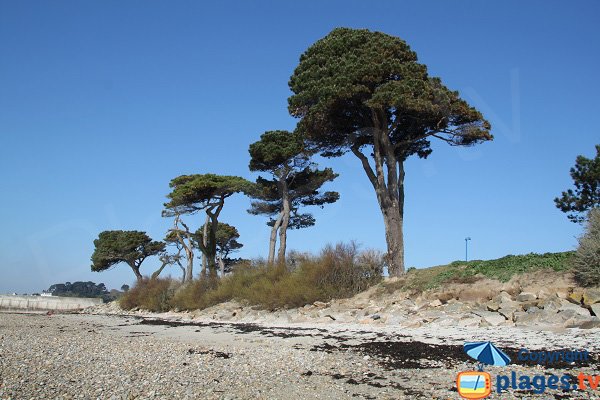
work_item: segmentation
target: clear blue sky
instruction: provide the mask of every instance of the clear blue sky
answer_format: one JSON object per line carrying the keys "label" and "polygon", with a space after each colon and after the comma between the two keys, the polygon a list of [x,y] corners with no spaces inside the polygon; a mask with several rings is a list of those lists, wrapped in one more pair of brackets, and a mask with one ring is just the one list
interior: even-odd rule
{"label": "clear blue sky", "polygon": [[[405,39],[431,71],[483,112],[492,124],[495,141],[466,150],[436,144],[429,160],[410,160],[407,165],[405,241],[407,266],[423,267],[464,258],[464,237],[471,236],[470,252],[473,258],[488,259],[519,253],[573,250],[582,227],[572,223],[553,205],[553,198],[572,185],[568,172],[578,154],[592,155],[600,137],[597,125],[600,85],[597,73],[600,59],[599,1],[516,1],[250,1],[0,1],[0,292],[37,292],[56,282],[90,280],[115,288],[133,281],[133,274],[125,264],[103,273],[90,273],[90,258],[98,232],[110,229],[141,229],[160,240],[171,223],[160,215],[170,179],[179,175],[209,172],[255,178],[248,170],[248,145],[267,129],[293,129],[296,121],[287,114],[288,81],[302,51],[338,26],[379,30]],[[339,159],[319,161],[341,173],[337,181],[328,187],[342,193],[340,202],[315,212],[317,226],[289,234],[290,248],[315,252],[328,242],[356,240],[365,247],[385,249],[383,223],[372,188],[354,156],[348,155]],[[269,232],[264,218],[246,214],[250,200],[239,196],[228,201],[221,219],[238,226],[244,247],[240,257],[266,256]],[[149,274],[158,262],[150,259],[142,270]],[[197,227],[203,217],[188,220]]]}

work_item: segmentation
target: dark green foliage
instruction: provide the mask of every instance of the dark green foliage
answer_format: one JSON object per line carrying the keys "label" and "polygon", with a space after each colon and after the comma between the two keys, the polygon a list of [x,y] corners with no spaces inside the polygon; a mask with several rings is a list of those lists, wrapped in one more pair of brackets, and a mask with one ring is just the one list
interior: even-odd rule
{"label": "dark green foliage", "polygon": [[75,283],[67,282],[63,284],[54,284],[49,287],[48,292],[52,293],[53,296],[72,297],[89,297],[91,298],[102,297],[108,294],[107,290],[104,283],[94,284],[96,283],[90,281],[86,282],[76,281]]}
{"label": "dark green foliage", "polygon": [[[217,249],[215,237],[217,233],[219,215],[224,205],[225,199],[237,193],[249,193],[253,188],[253,184],[241,177],[210,174],[198,174],[194,175],[184,175],[173,179],[170,183],[172,190],[167,197],[171,200],[164,204],[163,216],[170,217],[175,217],[175,228],[171,231],[176,232],[181,246],[185,248],[188,261],[188,267],[186,271],[186,280],[191,280],[192,276],[191,260],[193,256],[191,245],[184,242],[185,237],[190,238],[192,234],[180,218],[184,214],[193,214],[199,211],[204,210],[210,219],[208,245],[204,246],[202,242],[194,243],[206,257],[209,272],[214,279],[217,275],[216,262]],[[179,223],[186,229],[184,230],[178,227]]]}
{"label": "dark green foliage", "polygon": [[250,195],[254,199],[248,212],[255,215],[266,215],[270,217],[268,225],[272,227],[271,233],[268,262],[273,264],[275,256],[275,245],[277,232],[279,232],[279,241],[278,262],[285,262],[287,236],[287,230],[309,227],[315,224],[315,220],[312,214],[299,212],[300,206],[316,205],[322,207],[326,204],[336,202],[340,195],[336,192],[329,192],[321,193],[320,189],[323,184],[338,177],[331,169],[320,170],[309,160],[313,153],[305,147],[304,138],[298,132],[280,131],[269,131],[262,134],[260,140],[250,145],[249,150],[251,158],[249,167],[251,171],[262,171],[271,173],[271,179],[258,178]]}
{"label": "dark green foliage", "polygon": [[570,174],[574,182],[575,190],[569,189],[560,196],[562,197],[554,199],[556,206],[562,211],[568,213],[568,218],[573,222],[580,223],[584,221],[587,213],[594,208],[600,207],[600,145],[596,145],[596,155],[594,159],[589,159],[581,155],[577,157],[575,166],[570,169]]}
{"label": "dark green foliage", "polygon": [[585,232],[579,239],[579,245],[573,258],[573,264],[576,281],[582,286],[600,286],[600,208],[595,208],[590,212]]}
{"label": "dark green foliage", "polygon": [[164,251],[166,243],[154,241],[144,232],[115,230],[116,231],[105,231],[100,233],[98,239],[94,240],[95,249],[91,259],[92,263],[91,270],[97,272],[106,270],[122,262],[127,263],[133,270],[138,280],[142,278],[139,268],[144,260],[148,257],[156,255]]}
{"label": "dark green foliage", "polygon": [[448,90],[438,78],[428,76],[426,66],[417,62],[417,56],[402,39],[382,33],[359,29],[337,28],[324,38],[316,42],[301,56],[299,64],[288,83],[293,94],[289,99],[290,114],[301,118],[299,128],[325,155],[336,156],[348,150],[354,145],[371,145],[375,142],[372,128],[377,128],[374,119],[381,118],[387,128],[386,136],[394,147],[393,151],[402,160],[413,154],[425,157],[431,152],[428,139],[436,134],[453,144],[460,145],[469,145],[492,138],[489,132],[490,126],[480,113],[460,98],[457,92]]}
{"label": "dark green foliage", "polygon": [[[227,273],[231,271],[231,267],[236,263],[237,259],[229,258],[230,254],[235,252],[244,246],[238,240],[240,236],[238,230],[233,226],[226,223],[218,222],[216,234],[216,249],[218,257],[224,262],[224,272]],[[195,232],[194,237],[195,242],[203,242],[203,228],[200,228]]]}
{"label": "dark green foliage", "polygon": [[402,39],[382,33],[359,29],[337,28],[309,48],[300,58],[300,62],[290,79],[289,86],[293,94],[288,100],[289,112],[300,119],[297,130],[305,137],[308,147],[326,157],[336,157],[350,151],[358,158],[375,191],[385,224],[390,275],[401,276],[404,270],[403,216],[404,203],[404,161],[413,154],[425,159],[431,152],[430,139],[438,139],[453,145],[469,146],[492,139],[490,125],[477,110],[460,98],[458,93],[445,87],[438,78],[428,76],[426,66],[417,62],[417,56]]}
{"label": "dark green foliage", "polygon": [[127,292],[130,288],[130,286],[126,284],[125,284],[121,286],[121,289],[123,292]]}
{"label": "dark green foliage", "polygon": [[210,174],[196,174],[192,175],[183,175],[173,179],[170,183],[172,190],[167,196],[170,202],[165,203],[165,214],[176,213],[181,215],[192,213],[209,208],[217,202],[225,199],[236,193],[250,191],[252,184],[242,177]]}
{"label": "dark green foliage", "polygon": [[301,164],[307,161],[309,156],[304,146],[303,137],[296,132],[278,130],[274,131],[268,131],[262,134],[260,140],[248,146],[251,159],[249,166],[251,171],[277,171],[293,165]]}
{"label": "dark green foliage", "polygon": [[155,278],[157,279],[143,279],[137,282],[135,286],[125,293],[120,299],[120,306],[125,309],[129,309],[138,308],[155,312],[161,312],[168,311],[171,307],[170,300],[174,295],[175,291],[179,285],[179,283],[170,279]]}

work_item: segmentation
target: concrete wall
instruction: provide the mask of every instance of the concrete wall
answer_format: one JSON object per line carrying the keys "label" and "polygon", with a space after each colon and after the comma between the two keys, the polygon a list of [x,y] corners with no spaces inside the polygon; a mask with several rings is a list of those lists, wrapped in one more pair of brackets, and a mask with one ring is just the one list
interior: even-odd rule
{"label": "concrete wall", "polygon": [[67,297],[49,296],[22,296],[0,295],[0,310],[27,310],[31,311],[38,310],[75,310],[97,305],[102,303],[102,299],[92,298]]}

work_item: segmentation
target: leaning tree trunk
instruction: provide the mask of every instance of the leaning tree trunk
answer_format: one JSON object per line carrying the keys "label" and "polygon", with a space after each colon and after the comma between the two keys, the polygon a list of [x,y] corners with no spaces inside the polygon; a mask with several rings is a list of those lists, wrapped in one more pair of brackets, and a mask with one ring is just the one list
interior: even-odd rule
{"label": "leaning tree trunk", "polygon": [[140,272],[139,267],[140,266],[135,265],[135,263],[133,264],[129,264],[135,275],[138,283],[140,283],[143,279],[143,277]]}
{"label": "leaning tree trunk", "polygon": [[282,198],[282,220],[279,232],[279,247],[277,260],[279,264],[284,264],[285,262],[286,251],[287,233],[290,217],[291,207],[288,190],[287,183],[284,178],[281,182]]}
{"label": "leaning tree trunk", "polygon": [[276,246],[277,232],[281,225],[283,217],[283,212],[280,212],[278,217],[275,221],[271,231],[268,257],[267,264],[272,265],[275,261],[275,250]]}
{"label": "leaning tree trunk", "polygon": [[185,282],[191,282],[193,279],[193,257],[194,259],[193,251],[191,247],[191,241],[189,245],[184,247],[186,254],[186,258],[187,262],[185,276]]}

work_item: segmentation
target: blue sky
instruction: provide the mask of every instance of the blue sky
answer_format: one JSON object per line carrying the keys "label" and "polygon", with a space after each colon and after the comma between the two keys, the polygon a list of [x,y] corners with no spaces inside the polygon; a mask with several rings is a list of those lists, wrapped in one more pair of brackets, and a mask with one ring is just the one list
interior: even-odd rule
{"label": "blue sky", "polygon": [[[160,240],[172,222],[160,217],[170,179],[182,174],[213,172],[255,178],[248,170],[248,146],[266,130],[294,128],[296,121],[287,114],[288,80],[302,52],[337,26],[379,30],[405,39],[430,71],[484,113],[493,125],[494,142],[463,150],[436,143],[430,159],[407,162],[405,226],[406,266],[426,267],[464,258],[464,237],[471,236],[470,257],[484,259],[531,252],[573,250],[582,227],[572,223],[553,205],[553,198],[571,186],[569,170],[578,154],[592,155],[600,137],[597,126],[599,82],[596,75],[600,58],[599,2],[517,1],[326,1],[206,1],[0,1],[0,248],[0,292],[37,292],[56,282],[90,280],[115,288],[133,281],[133,274],[125,264],[100,274],[89,271],[93,242],[100,231],[111,229],[141,229]],[[318,160],[322,166],[331,166],[341,175],[328,189],[340,191],[341,201],[316,212],[317,226],[289,234],[289,248],[315,252],[328,242],[355,240],[365,247],[385,249],[383,223],[374,194],[357,160],[351,154],[338,159]],[[250,200],[240,196],[228,200],[221,219],[238,227],[244,247],[239,256],[251,258],[266,255],[269,234],[264,218],[246,214]],[[149,274],[158,262],[150,259],[142,270]],[[188,220],[197,227],[203,217],[197,216]]]}

